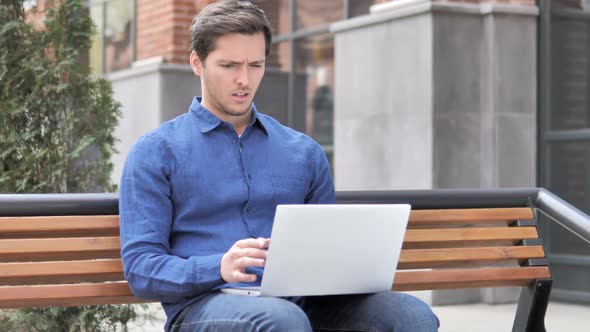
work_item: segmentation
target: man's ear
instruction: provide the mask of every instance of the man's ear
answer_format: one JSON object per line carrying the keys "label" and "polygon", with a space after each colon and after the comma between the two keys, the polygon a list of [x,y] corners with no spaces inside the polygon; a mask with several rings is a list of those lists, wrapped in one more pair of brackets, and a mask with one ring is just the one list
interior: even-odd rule
{"label": "man's ear", "polygon": [[192,51],[190,57],[190,64],[193,71],[197,76],[201,76],[203,71],[203,64],[201,60],[199,58],[195,51]]}

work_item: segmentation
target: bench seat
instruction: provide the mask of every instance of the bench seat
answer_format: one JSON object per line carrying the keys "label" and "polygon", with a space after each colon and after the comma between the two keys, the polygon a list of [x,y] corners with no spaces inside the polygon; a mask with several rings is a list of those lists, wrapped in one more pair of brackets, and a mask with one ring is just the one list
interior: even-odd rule
{"label": "bench seat", "polygon": [[[59,216],[18,216],[0,217],[0,308],[13,308],[131,303],[147,302],[135,298],[124,280],[120,256],[119,215],[63,215]],[[412,210],[394,282],[393,290],[401,291],[430,290],[481,287],[526,286],[551,277],[537,228],[533,209],[528,207],[504,208],[438,209]]]}

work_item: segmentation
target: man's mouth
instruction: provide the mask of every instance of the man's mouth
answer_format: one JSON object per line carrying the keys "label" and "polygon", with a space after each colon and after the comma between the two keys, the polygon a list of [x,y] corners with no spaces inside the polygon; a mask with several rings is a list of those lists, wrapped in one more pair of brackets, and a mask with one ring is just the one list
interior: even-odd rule
{"label": "man's mouth", "polygon": [[237,92],[232,94],[232,97],[234,101],[241,104],[241,103],[245,103],[249,101],[249,93],[247,92]]}

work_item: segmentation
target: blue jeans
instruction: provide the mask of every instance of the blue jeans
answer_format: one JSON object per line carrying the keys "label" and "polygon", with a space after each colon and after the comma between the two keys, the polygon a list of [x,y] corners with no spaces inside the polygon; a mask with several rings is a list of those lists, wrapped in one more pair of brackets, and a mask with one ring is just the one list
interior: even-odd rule
{"label": "blue jeans", "polygon": [[374,294],[287,298],[259,297],[221,293],[217,292],[207,295],[181,312],[172,325],[170,331],[178,332],[184,331],[360,331],[430,332],[438,330],[439,321],[427,304],[408,294],[393,292],[385,292]]}

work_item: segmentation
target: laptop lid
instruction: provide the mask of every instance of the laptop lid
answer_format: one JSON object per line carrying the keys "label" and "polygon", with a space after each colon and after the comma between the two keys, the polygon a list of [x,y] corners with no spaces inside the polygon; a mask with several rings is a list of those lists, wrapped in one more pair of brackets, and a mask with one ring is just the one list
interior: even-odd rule
{"label": "laptop lid", "polygon": [[335,204],[329,205],[277,205],[270,245],[260,292],[261,296],[298,296],[373,293],[391,289],[411,208],[408,204],[352,205]]}

